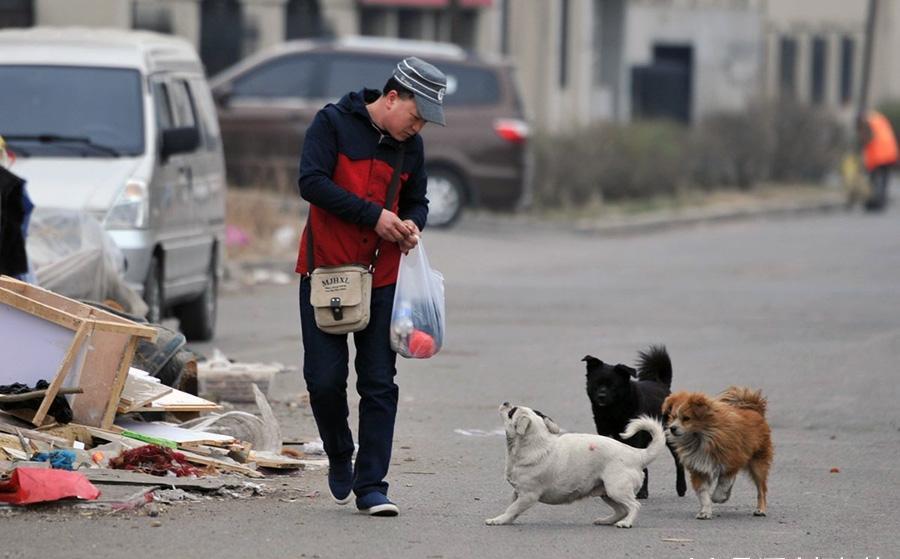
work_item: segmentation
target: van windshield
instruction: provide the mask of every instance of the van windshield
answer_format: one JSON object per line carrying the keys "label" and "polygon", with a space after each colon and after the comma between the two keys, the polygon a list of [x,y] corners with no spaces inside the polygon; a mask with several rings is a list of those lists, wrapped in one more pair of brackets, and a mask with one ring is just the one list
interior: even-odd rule
{"label": "van windshield", "polygon": [[57,66],[0,65],[0,133],[17,155],[28,157],[52,156],[57,157],[105,157],[142,154],[144,150],[144,133],[141,77],[138,71],[133,69]]}

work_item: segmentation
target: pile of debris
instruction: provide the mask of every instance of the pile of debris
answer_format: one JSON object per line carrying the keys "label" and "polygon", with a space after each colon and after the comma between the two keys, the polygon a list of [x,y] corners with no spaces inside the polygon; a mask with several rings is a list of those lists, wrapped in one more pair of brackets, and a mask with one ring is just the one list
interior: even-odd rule
{"label": "pile of debris", "polygon": [[[0,365],[0,503],[20,505],[74,498],[89,502],[78,505],[116,510],[136,508],[154,500],[193,500],[191,491],[260,490],[260,485],[247,481],[273,471],[299,471],[307,462],[303,453],[283,449],[280,428],[264,393],[277,366],[231,363],[220,354],[200,365],[190,352],[183,349],[184,336],[160,326],[138,323],[107,308],[86,304],[6,276],[0,276],[0,355],[5,356]],[[224,411],[220,404],[197,396],[198,383],[227,399],[254,400],[260,415],[240,411]]]}

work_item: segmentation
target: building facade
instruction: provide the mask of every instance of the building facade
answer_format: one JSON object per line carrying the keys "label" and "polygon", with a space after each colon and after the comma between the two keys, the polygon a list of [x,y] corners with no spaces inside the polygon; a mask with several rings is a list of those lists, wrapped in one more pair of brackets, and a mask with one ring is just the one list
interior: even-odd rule
{"label": "building facade", "polygon": [[[801,102],[822,105],[850,118],[859,102],[868,1],[821,0],[0,0],[0,26],[69,25],[149,29],[183,36],[195,44],[211,75],[260,49],[289,39],[360,34],[451,42],[481,54],[507,56],[516,63],[524,101],[537,129],[562,130],[599,121],[627,122],[637,118],[663,117],[688,122],[717,111],[739,110],[756,97],[789,96]],[[890,54],[900,49],[900,0],[879,0],[869,101],[874,104],[900,97],[900,60]]]}

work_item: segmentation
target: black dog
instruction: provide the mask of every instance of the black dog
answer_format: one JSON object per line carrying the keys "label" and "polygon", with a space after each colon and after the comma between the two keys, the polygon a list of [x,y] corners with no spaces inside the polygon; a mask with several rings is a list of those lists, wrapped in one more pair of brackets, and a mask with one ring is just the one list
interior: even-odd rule
{"label": "black dog", "polygon": [[[629,440],[622,440],[620,436],[629,420],[644,414],[660,418],[662,403],[671,392],[672,368],[670,359],[664,346],[651,346],[648,351],[639,353],[638,371],[623,364],[609,365],[590,355],[583,358],[587,365],[587,394],[590,400],[597,432],[638,448],[645,448],[649,443],[649,435],[643,431]],[[684,496],[686,489],[684,470],[672,446],[668,445],[676,463],[676,491],[679,496]],[[638,500],[648,497],[648,473],[645,468],[643,485],[637,495]]]}

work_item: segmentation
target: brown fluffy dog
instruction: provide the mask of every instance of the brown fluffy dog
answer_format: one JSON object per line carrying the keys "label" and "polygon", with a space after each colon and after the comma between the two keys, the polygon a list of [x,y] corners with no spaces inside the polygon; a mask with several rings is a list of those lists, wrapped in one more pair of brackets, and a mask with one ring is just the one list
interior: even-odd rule
{"label": "brown fluffy dog", "polygon": [[722,503],[728,500],[737,474],[745,468],[757,487],[757,508],[753,515],[766,516],[767,477],[774,453],[769,427],[765,419],[766,400],[759,391],[732,386],[714,398],[702,393],[681,391],[671,394],[664,402],[661,410],[667,421],[666,438],[675,448],[685,468],[690,472],[692,484],[700,502],[700,510],[696,516],[699,520],[712,518],[712,503]]}

